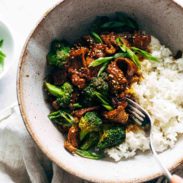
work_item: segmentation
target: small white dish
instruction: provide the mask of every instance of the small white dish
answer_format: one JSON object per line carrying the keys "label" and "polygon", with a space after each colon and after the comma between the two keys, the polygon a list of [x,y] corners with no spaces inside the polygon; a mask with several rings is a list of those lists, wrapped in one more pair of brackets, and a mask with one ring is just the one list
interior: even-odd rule
{"label": "small white dish", "polygon": [[4,62],[3,70],[1,71],[0,72],[0,79],[7,73],[11,66],[13,62],[14,48],[14,42],[10,27],[10,26],[5,23],[3,22],[5,21],[0,20],[0,40],[4,39],[3,40],[3,44],[2,48],[0,48],[6,56]]}

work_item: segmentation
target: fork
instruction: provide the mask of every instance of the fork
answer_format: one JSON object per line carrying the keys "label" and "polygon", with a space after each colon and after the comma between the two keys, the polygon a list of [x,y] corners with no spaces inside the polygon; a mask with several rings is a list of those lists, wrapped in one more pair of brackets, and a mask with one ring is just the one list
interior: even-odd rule
{"label": "fork", "polygon": [[144,124],[148,124],[148,129],[147,127],[146,132],[149,137],[149,142],[150,148],[153,154],[154,158],[155,158],[162,169],[164,173],[164,174],[168,179],[170,182],[172,176],[170,172],[165,166],[160,159],[154,147],[152,140],[152,126],[153,126],[151,118],[148,112],[145,110],[138,104],[132,100],[128,98],[127,99],[128,104],[127,109],[128,113],[129,112],[131,120],[136,123],[140,125],[141,127]]}

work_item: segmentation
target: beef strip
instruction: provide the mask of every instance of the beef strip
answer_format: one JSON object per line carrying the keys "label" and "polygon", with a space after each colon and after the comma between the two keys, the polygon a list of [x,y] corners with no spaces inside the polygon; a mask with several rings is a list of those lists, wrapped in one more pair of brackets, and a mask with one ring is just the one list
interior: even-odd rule
{"label": "beef strip", "polygon": [[144,50],[147,50],[149,43],[150,45],[151,40],[151,36],[146,34],[140,33],[135,33],[133,36],[133,46],[137,47]]}
{"label": "beef strip", "polygon": [[88,54],[89,57],[96,59],[100,57],[105,57],[106,53],[105,55],[105,51],[106,45],[100,43],[98,44],[94,44],[92,45]]}
{"label": "beef strip", "polygon": [[127,104],[128,103],[124,102],[115,109],[111,111],[104,112],[104,117],[108,120],[112,122],[123,124],[126,124],[128,120],[129,115],[126,113],[125,108],[127,105]]}
{"label": "beef strip", "polygon": [[73,73],[71,76],[71,78],[72,84],[76,86],[80,89],[84,88],[86,85],[86,79],[85,79],[81,77],[80,77],[78,73]]}
{"label": "beef strip", "polygon": [[97,107],[99,106],[95,106],[91,107],[79,109],[73,112],[73,115],[76,117],[80,118],[87,112],[93,111],[99,108]]}
{"label": "beef strip", "polygon": [[59,104],[55,99],[52,103],[52,107],[57,110],[61,107],[60,106]]}
{"label": "beef strip", "polygon": [[109,72],[109,78],[108,76],[110,87],[111,87],[111,91],[113,91],[114,92],[123,90],[125,85],[127,84],[127,80],[124,75],[123,71],[119,68],[116,62],[117,61],[113,61],[108,65],[107,70],[108,74]]}
{"label": "beef strip", "polygon": [[65,81],[66,83],[67,77],[67,73],[65,69],[58,69],[54,71],[52,75],[53,81],[55,85],[60,85],[64,83]]}
{"label": "beef strip", "polygon": [[68,142],[72,144],[72,146],[77,148],[78,147],[79,135],[79,130],[77,126],[73,126],[71,127],[70,127],[67,138]]}
{"label": "beef strip", "polygon": [[68,150],[69,152],[74,153],[76,151],[76,147],[74,147],[67,139],[64,143],[64,148]]}

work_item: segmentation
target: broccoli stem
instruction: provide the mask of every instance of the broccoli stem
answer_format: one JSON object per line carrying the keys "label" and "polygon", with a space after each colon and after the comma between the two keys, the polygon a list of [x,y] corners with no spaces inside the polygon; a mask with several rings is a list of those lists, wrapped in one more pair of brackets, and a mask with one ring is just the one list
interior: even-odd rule
{"label": "broccoli stem", "polygon": [[82,157],[91,159],[98,160],[104,158],[104,157],[103,153],[99,153],[88,151],[78,149],[75,151],[75,155],[76,154]]}
{"label": "broccoli stem", "polygon": [[82,105],[78,103],[74,103],[72,106],[76,109],[77,108],[82,108]]}
{"label": "broccoli stem", "polygon": [[67,121],[68,123],[72,124],[74,121],[74,119],[72,115],[64,111],[59,111],[61,110],[54,112],[53,112],[48,115],[48,118],[53,121],[53,120],[57,119],[61,117]]}
{"label": "broccoli stem", "polygon": [[80,148],[83,150],[87,150],[93,146],[94,146],[98,143],[99,139],[99,134],[97,133],[90,133],[87,140],[84,142]]}
{"label": "broccoli stem", "polygon": [[113,108],[109,103],[105,97],[101,94],[99,92],[95,91],[94,94],[101,102],[103,107],[108,110],[111,111],[109,110],[113,110]]}
{"label": "broccoli stem", "polygon": [[88,133],[87,131],[83,130],[81,130],[80,133],[80,140],[82,141]]}
{"label": "broccoli stem", "polygon": [[49,83],[45,82],[45,86],[49,93],[53,95],[54,96],[58,97],[63,96],[63,92],[62,89],[56,86]]}

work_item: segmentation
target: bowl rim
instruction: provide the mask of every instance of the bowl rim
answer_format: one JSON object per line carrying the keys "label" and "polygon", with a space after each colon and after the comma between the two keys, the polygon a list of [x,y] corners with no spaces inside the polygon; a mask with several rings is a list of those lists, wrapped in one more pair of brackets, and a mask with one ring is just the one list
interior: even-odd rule
{"label": "bowl rim", "polygon": [[[37,31],[38,31],[39,27],[43,22],[46,17],[59,6],[64,6],[65,3],[71,2],[74,0],[62,0],[57,3],[56,3],[45,12],[40,18],[34,26],[28,35],[23,47],[21,53],[19,57],[19,62],[17,71],[16,82],[17,98],[20,111],[23,121],[26,127],[28,132],[33,140],[37,145],[44,155],[46,155],[50,161],[51,160],[54,163],[60,168],[75,176],[85,180],[95,182],[112,183],[116,183],[113,179],[105,181],[100,179],[100,180],[95,177],[90,177],[85,174],[79,174],[78,176],[77,172],[70,169],[70,166],[66,166],[66,165],[60,162],[57,162],[56,158],[42,145],[34,132],[31,128],[29,124],[31,123],[28,119],[26,115],[26,113],[23,99],[22,94],[23,96],[22,89],[22,82],[21,77],[22,79],[22,74],[21,69],[22,71],[22,66],[25,60],[27,47],[30,40]],[[163,172],[158,172],[160,173],[155,173],[149,176],[145,176],[140,178],[132,179],[129,181],[124,181],[122,180],[118,183],[132,183],[137,182],[135,183],[145,182],[159,177],[163,175]],[[183,163],[183,156],[179,159],[173,164],[169,168],[172,172],[181,164]],[[172,3],[173,2],[177,7],[183,11],[183,6],[180,4],[175,0],[167,0]]]}

